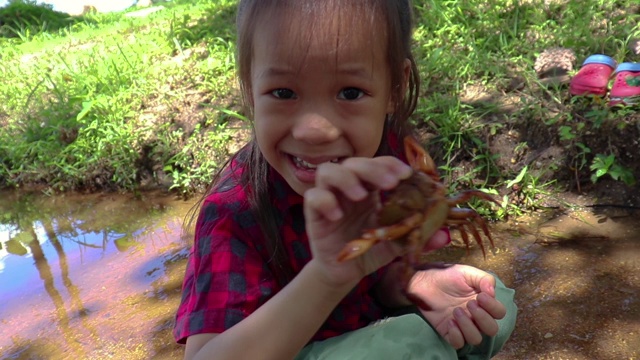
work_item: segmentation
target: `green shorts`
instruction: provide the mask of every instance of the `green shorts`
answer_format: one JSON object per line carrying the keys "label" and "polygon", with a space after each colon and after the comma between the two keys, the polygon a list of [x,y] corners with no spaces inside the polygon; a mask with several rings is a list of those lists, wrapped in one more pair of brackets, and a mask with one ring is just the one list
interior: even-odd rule
{"label": "green shorts", "polygon": [[485,336],[482,343],[477,346],[467,345],[458,351],[450,345],[420,316],[416,314],[409,314],[386,319],[361,329],[322,341],[312,343],[305,347],[294,360],[339,359],[385,360],[394,359],[488,359],[497,354],[510,336],[515,326],[517,308],[514,302],[514,290],[505,287],[504,283],[496,277],[496,297],[507,309],[506,316],[498,321],[499,327],[499,333],[493,337]]}

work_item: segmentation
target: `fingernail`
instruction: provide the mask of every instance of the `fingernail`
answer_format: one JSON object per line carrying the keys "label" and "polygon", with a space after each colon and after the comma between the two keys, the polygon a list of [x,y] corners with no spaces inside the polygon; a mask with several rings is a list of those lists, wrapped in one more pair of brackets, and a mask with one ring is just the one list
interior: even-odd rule
{"label": "fingernail", "polygon": [[390,188],[394,186],[398,183],[398,179],[392,174],[386,174],[382,176],[380,185],[385,189]]}
{"label": "fingernail", "polygon": [[413,173],[413,169],[412,167],[408,165],[403,163],[403,167],[401,171],[399,172],[400,176],[400,179],[404,180],[405,179],[409,178]]}
{"label": "fingernail", "polygon": [[464,311],[460,308],[455,308],[454,311],[454,316],[459,319],[460,318],[464,317]]}

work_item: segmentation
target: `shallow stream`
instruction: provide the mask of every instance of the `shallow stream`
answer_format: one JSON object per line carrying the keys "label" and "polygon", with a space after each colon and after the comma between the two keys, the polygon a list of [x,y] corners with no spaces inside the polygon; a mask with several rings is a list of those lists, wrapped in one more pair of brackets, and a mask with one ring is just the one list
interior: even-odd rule
{"label": "shallow stream", "polygon": [[90,358],[145,359],[153,357],[179,358],[182,350],[174,344],[170,334],[171,324],[179,296],[188,244],[181,240],[181,227],[183,219],[193,202],[185,202],[157,193],[139,196],[106,194],[46,196],[4,193],[0,195],[0,332],[0,359],[85,359]]}

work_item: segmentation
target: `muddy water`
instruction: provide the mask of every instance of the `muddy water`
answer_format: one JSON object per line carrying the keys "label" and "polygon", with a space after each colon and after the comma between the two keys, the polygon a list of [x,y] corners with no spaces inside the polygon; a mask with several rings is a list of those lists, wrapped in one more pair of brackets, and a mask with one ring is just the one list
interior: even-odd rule
{"label": "muddy water", "polygon": [[[169,359],[182,357],[182,349],[173,342],[171,331],[174,312],[179,301],[188,243],[180,239],[180,228],[184,216],[193,203],[179,201],[162,194],[57,196],[53,197],[0,194],[0,359]],[[493,226],[497,249],[485,259],[476,247],[468,255],[462,247],[449,247],[429,256],[429,260],[467,263],[495,272],[510,286],[515,288],[520,311],[513,337],[497,359],[640,359],[640,211],[604,207],[551,211]]]}
{"label": "muddy water", "polygon": [[180,237],[182,219],[192,204],[158,194],[147,194],[139,197],[116,195],[95,195],[46,197],[2,193],[0,197],[0,338],[0,359],[126,359],[177,358],[181,357],[181,348],[175,345],[170,334],[172,318],[178,303],[187,245]]}

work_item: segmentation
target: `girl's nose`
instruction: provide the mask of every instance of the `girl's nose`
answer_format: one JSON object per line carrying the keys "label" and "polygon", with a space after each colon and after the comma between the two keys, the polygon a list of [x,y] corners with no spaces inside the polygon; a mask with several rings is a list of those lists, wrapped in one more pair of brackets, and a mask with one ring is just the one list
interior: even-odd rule
{"label": "girl's nose", "polygon": [[307,113],[301,115],[294,125],[292,132],[294,139],[316,145],[333,141],[337,139],[340,135],[340,130],[324,115],[317,113]]}

